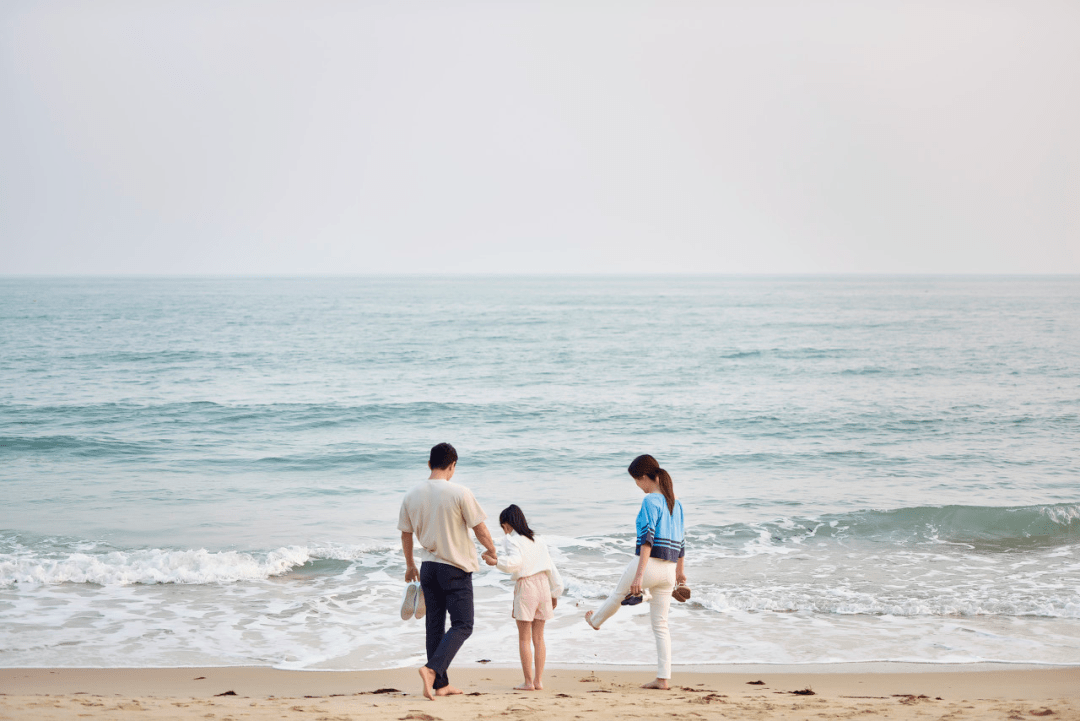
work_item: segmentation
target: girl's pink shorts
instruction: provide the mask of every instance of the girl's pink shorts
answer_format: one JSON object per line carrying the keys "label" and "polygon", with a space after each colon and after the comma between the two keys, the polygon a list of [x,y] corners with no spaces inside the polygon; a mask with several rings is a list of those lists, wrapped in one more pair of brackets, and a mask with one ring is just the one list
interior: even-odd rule
{"label": "girl's pink shorts", "polygon": [[546,621],[554,618],[550,586],[547,572],[541,572],[530,576],[521,578],[516,582],[514,595],[513,610],[513,616],[516,620],[530,622],[536,620]]}

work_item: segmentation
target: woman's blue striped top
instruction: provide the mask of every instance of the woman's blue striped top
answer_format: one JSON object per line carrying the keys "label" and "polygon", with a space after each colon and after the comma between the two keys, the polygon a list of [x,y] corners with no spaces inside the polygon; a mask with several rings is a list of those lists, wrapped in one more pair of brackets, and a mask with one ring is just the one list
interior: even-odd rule
{"label": "woman's blue striped top", "polygon": [[672,561],[676,561],[685,555],[683,509],[680,501],[676,500],[674,504],[674,511],[669,513],[665,497],[660,493],[651,493],[646,495],[637,518],[637,544],[634,555],[639,555],[642,544],[651,545],[651,557]]}

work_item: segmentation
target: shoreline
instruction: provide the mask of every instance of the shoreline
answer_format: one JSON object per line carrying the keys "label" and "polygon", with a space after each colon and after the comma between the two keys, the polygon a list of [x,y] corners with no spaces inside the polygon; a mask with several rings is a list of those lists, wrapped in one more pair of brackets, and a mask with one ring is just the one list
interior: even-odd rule
{"label": "shoreline", "polygon": [[671,692],[647,691],[638,687],[652,678],[652,668],[552,667],[546,671],[544,691],[518,692],[512,688],[522,680],[519,667],[452,667],[451,679],[465,694],[431,701],[423,699],[415,667],[368,671],[306,671],[253,667],[116,668],[104,669],[42,668],[0,669],[0,718],[81,719],[199,719],[210,718],[359,719],[409,718],[432,719],[500,717],[509,719],[600,720],[627,716],[629,705],[643,716],[672,715],[699,718],[794,719],[867,715],[899,719],[942,718],[1028,718],[1048,715],[1058,719],[1080,719],[1080,666],[986,668],[965,664],[896,668],[852,669],[850,664],[827,664],[808,669],[775,668],[758,665],[714,671],[674,669]]}
{"label": "shoreline", "polygon": [[[838,661],[832,662],[782,663],[673,664],[673,675],[686,674],[726,674],[749,673],[793,674],[806,673],[814,674],[857,673],[875,674],[992,672],[997,671],[1030,671],[1064,669],[1080,669],[1080,663],[1061,663],[990,661],[954,662],[899,661]],[[0,667],[0,676],[9,672],[38,672],[47,671],[51,673],[126,671],[166,672],[195,670],[202,671],[227,671],[231,669],[254,669],[293,674],[381,674],[416,669],[415,665],[365,669],[292,668],[269,665],[240,664],[220,666],[198,664],[170,666],[23,666]],[[655,664],[613,664],[597,662],[592,664],[570,663],[547,663],[546,670],[591,672],[650,673]],[[515,670],[519,668],[518,663],[495,662],[455,662],[451,668],[459,673],[486,669]]]}

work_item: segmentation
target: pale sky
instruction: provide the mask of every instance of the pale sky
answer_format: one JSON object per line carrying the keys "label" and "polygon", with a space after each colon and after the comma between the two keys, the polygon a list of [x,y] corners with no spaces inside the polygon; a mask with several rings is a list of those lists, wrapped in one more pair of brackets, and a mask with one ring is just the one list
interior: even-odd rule
{"label": "pale sky", "polygon": [[251,0],[4,0],[0,5],[0,274],[735,273],[1080,273],[1080,1],[768,0],[716,1],[456,0]]}

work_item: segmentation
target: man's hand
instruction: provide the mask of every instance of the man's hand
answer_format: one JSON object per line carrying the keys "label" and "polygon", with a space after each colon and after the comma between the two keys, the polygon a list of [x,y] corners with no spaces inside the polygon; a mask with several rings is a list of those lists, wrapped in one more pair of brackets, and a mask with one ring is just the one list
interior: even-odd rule
{"label": "man's hand", "polygon": [[493,541],[485,524],[482,522],[473,527],[473,531],[477,539],[486,550],[481,556],[489,566],[493,566],[497,564],[497,552]]}
{"label": "man's hand", "polygon": [[410,532],[401,532],[401,543],[407,567],[405,578],[406,583],[419,580],[419,574],[413,559],[413,534]]}

